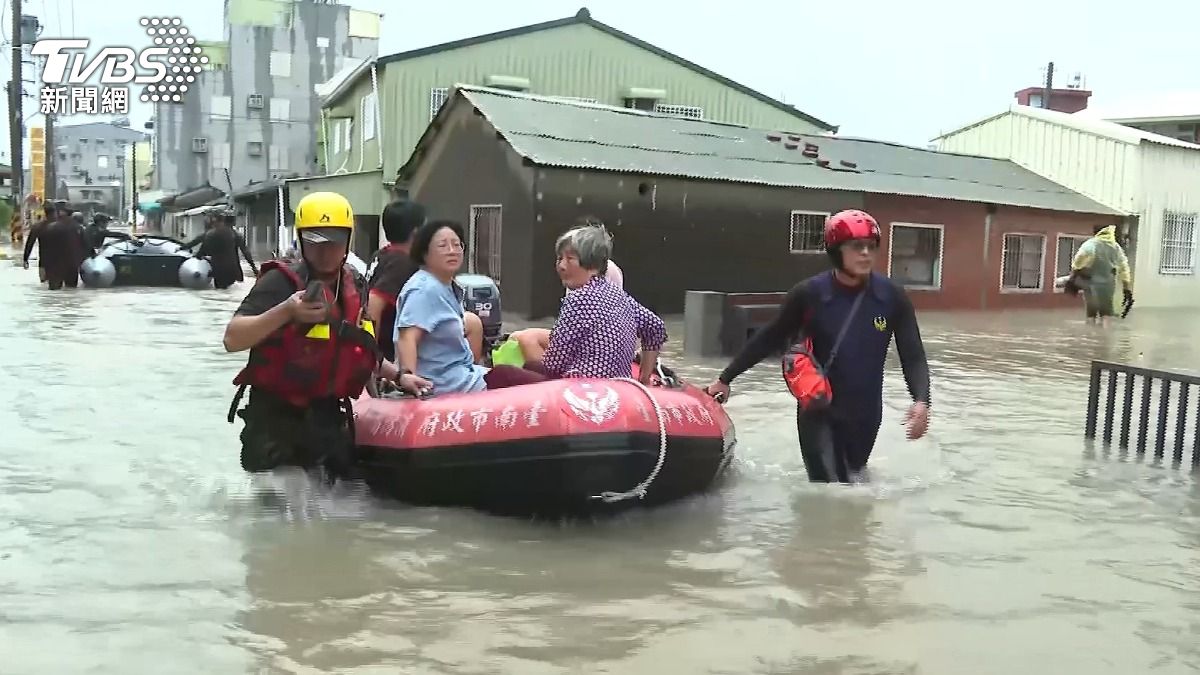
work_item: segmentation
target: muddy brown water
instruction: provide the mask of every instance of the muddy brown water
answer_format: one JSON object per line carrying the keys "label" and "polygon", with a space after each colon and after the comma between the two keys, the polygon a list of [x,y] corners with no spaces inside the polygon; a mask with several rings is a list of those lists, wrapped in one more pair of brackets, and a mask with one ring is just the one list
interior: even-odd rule
{"label": "muddy brown water", "polygon": [[[249,478],[237,467],[237,428],[223,421],[242,358],[223,353],[219,335],[246,285],[226,291],[130,290],[48,292],[36,286],[36,274],[0,264],[0,673],[581,673],[1183,673],[1200,667],[1200,501],[1190,473],[1089,450],[1081,438],[1089,359],[1104,358],[1159,367],[1194,366],[1200,353],[1196,315],[1140,310],[1107,333],[1085,326],[1074,312],[921,316],[934,374],[934,422],[928,439],[906,443],[900,421],[906,398],[897,366],[888,370],[885,420],[868,487],[814,486],[804,482],[788,398],[770,361],[740,379],[728,407],[739,431],[739,455],[729,479],[709,495],[595,524],[539,524],[454,509],[413,508],[378,500],[353,489],[327,490],[296,476]],[[708,380],[724,363],[681,358],[674,339],[667,358],[692,380]]]}

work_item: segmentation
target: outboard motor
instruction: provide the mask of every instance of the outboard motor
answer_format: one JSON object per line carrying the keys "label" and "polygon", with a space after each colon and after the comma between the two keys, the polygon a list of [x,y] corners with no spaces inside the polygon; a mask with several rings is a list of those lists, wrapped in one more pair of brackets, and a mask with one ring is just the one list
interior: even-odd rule
{"label": "outboard motor", "polygon": [[464,310],[472,312],[479,316],[484,328],[484,342],[485,352],[490,353],[496,346],[502,331],[502,316],[500,292],[494,280],[487,276],[475,274],[461,274],[456,277],[455,281],[464,290],[463,301]]}

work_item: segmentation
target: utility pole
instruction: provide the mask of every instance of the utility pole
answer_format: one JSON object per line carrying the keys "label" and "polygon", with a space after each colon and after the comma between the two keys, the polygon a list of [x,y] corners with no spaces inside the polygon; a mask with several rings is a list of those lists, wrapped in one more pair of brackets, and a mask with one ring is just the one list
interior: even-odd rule
{"label": "utility pole", "polygon": [[21,208],[23,204],[23,135],[24,131],[23,116],[23,82],[22,67],[23,59],[21,26],[22,0],[11,0],[11,9],[12,15],[10,32],[12,44],[11,60],[12,64],[11,78],[9,84],[10,146],[12,174],[12,192],[16,207]]}
{"label": "utility pole", "polygon": [[57,188],[56,165],[57,153],[55,137],[54,121],[56,114],[53,112],[45,114],[44,136],[45,140],[44,163],[44,200],[51,201],[57,198]]}
{"label": "utility pole", "polygon": [[1051,93],[1053,86],[1054,66],[1054,62],[1049,62],[1046,71],[1046,78],[1043,95],[1043,108],[1048,109],[1050,108]]}

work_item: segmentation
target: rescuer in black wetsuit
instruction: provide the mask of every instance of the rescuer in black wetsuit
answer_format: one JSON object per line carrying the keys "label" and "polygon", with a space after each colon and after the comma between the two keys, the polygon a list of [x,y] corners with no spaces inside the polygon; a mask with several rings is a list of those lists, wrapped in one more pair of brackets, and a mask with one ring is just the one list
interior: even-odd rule
{"label": "rescuer in black wetsuit", "polygon": [[40,264],[45,268],[45,279],[51,290],[58,290],[64,286],[73,288],[78,286],[80,265],[87,256],[87,246],[82,226],[77,223],[65,200],[54,201],[55,219],[42,227],[37,236],[40,246]]}
{"label": "rescuer in black wetsuit", "polygon": [[239,250],[257,276],[257,267],[249,252],[244,238],[232,226],[237,214],[231,209],[219,212],[212,217],[211,226],[202,235],[185,244],[184,248],[190,250],[199,245],[199,249],[195,253],[195,257],[208,257],[212,268],[212,276],[215,288],[224,290],[236,282],[244,281],[244,276],[238,256]]}
{"label": "rescuer in black wetsuit", "polygon": [[106,225],[113,220],[107,215],[102,213],[98,213],[93,216],[92,223],[85,228],[89,247],[89,256],[96,254],[103,246],[106,238],[113,238],[123,240],[127,240],[131,238],[128,234],[121,232],[117,232],[108,230]]}
{"label": "rescuer in black wetsuit", "polygon": [[[712,396],[728,396],[731,381],[803,332],[812,339],[813,352],[820,363],[825,364],[844,324],[848,328],[827,374],[833,394],[830,408],[796,414],[801,453],[811,482],[859,482],[874,445],[881,421],[883,369],[891,340],[894,334],[906,383],[913,402],[906,416],[908,439],[922,438],[928,427],[930,384],[928,364],[912,304],[903,289],[884,276],[872,271],[880,239],[878,223],[867,213],[851,209],[831,216],[825,224],[825,245],[835,269],[803,280],[789,291],[776,318],[756,334],[707,389]],[[857,295],[865,293],[853,315]]]}
{"label": "rescuer in black wetsuit", "polygon": [[[46,203],[42,208],[34,211],[32,215],[36,215],[40,213],[41,217],[36,219],[30,228],[25,242],[23,254],[23,268],[28,269],[33,246],[40,241],[40,237],[45,228],[55,217],[55,208],[53,203]],[[45,270],[45,258],[39,253],[38,263],[39,271],[39,281],[44,283],[46,279]]]}

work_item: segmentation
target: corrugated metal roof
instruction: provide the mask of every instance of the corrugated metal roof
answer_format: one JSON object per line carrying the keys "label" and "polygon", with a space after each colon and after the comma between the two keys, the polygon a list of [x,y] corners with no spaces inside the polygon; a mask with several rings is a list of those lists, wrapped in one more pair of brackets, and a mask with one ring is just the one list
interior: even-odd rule
{"label": "corrugated metal roof", "polygon": [[[1119,213],[1008,161],[961,154],[939,152],[865,139],[823,136],[801,136],[601,105],[568,101],[472,86],[459,86],[454,102],[465,100],[478,109],[517,152],[537,165],[578,168],[781,186],[918,196],[1100,214]],[[441,125],[433,124],[422,139],[410,165]],[[818,146],[819,159],[811,159],[802,154],[806,143]],[[829,160],[829,168],[818,165],[818,160]],[[445,106],[439,116],[447,114],[451,106]]]}
{"label": "corrugated metal roof", "polygon": [[1081,113],[1070,114],[1041,108],[1012,104],[1008,110],[940,135],[933,140],[942,139],[993,120],[1008,114],[1014,114],[1044,121],[1080,131],[1135,145],[1146,142],[1172,146],[1193,150],[1200,150],[1199,145],[1148,132],[1113,122],[1100,119]]}

